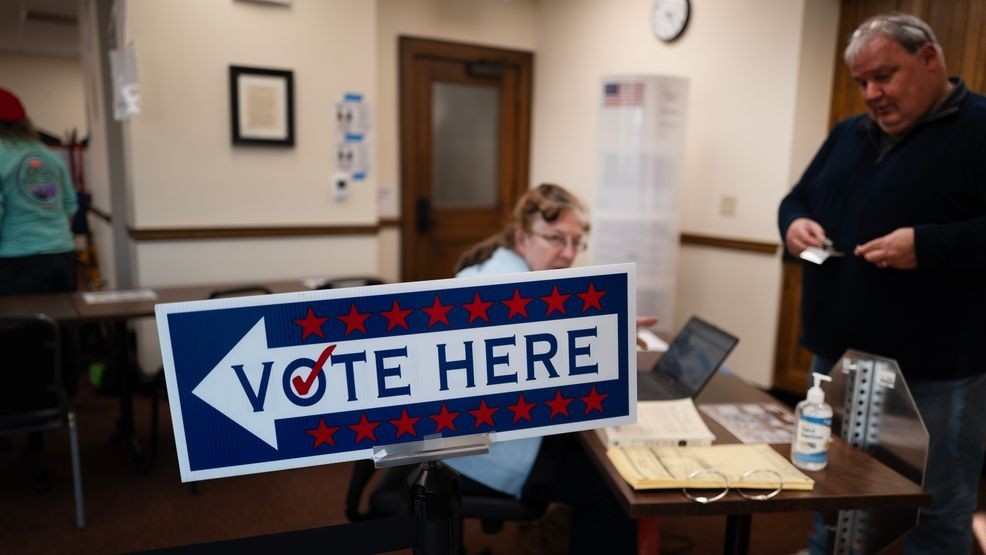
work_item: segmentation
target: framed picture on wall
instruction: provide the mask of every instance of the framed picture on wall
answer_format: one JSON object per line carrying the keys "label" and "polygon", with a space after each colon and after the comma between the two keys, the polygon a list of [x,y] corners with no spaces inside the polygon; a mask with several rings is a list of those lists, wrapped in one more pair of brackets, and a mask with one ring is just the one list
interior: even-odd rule
{"label": "framed picture on wall", "polygon": [[294,146],[293,74],[290,70],[229,66],[232,144],[242,145]]}

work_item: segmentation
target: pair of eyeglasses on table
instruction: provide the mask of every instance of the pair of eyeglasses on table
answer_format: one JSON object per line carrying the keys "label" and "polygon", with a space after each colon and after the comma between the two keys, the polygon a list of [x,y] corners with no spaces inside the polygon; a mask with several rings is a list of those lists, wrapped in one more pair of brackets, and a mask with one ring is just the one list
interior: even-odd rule
{"label": "pair of eyeglasses on table", "polygon": [[752,469],[743,473],[737,482],[742,483],[746,480],[759,478],[764,481],[768,480],[767,476],[771,476],[769,480],[771,484],[777,482],[777,487],[767,493],[753,494],[747,492],[747,488],[735,486],[731,486],[728,476],[718,470],[710,469],[703,469],[695,471],[688,475],[688,480],[697,480],[701,478],[716,479],[724,484],[721,490],[710,496],[693,494],[688,487],[683,487],[682,492],[685,497],[697,503],[706,504],[720,500],[727,495],[730,489],[734,489],[744,499],[759,501],[771,499],[780,493],[784,487],[783,478],[780,473],[770,469]]}

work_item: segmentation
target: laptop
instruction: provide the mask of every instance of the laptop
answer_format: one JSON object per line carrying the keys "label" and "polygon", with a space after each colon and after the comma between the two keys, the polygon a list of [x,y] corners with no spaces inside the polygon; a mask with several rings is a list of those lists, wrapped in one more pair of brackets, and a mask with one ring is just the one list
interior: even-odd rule
{"label": "laptop", "polygon": [[637,401],[670,400],[696,397],[709,381],[738,342],[738,338],[693,315],[670,344],[667,350],[650,371],[639,373],[637,383]]}

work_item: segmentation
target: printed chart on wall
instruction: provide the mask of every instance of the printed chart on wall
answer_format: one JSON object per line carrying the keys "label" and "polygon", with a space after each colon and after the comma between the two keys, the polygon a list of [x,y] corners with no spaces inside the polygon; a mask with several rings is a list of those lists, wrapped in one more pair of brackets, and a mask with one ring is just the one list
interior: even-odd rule
{"label": "printed chart on wall", "polygon": [[156,312],[182,480],[186,481],[316,465],[371,457],[382,446],[420,442],[426,439],[484,434],[492,442],[629,423],[636,419],[634,266],[625,264],[507,275],[256,296],[157,305]]}
{"label": "printed chart on wall", "polygon": [[[687,103],[687,79],[652,75],[625,75],[603,77],[597,143],[597,200],[593,214],[593,260],[600,264],[632,262],[637,265],[638,278],[637,309],[640,314],[671,316],[674,312],[675,286],[679,237],[678,224],[678,181]],[[671,317],[664,317],[659,325],[666,329],[671,324]]]}

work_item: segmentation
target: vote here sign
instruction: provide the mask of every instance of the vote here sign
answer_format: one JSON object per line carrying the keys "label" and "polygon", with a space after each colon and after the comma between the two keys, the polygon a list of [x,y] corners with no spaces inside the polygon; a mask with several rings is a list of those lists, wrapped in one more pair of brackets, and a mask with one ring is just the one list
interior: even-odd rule
{"label": "vote here sign", "polygon": [[615,265],[529,273],[223,299],[157,305],[156,313],[182,481],[260,472],[368,458],[375,447],[421,441],[426,438],[489,434],[492,442],[587,429],[635,421],[635,278],[633,265]]}

